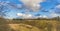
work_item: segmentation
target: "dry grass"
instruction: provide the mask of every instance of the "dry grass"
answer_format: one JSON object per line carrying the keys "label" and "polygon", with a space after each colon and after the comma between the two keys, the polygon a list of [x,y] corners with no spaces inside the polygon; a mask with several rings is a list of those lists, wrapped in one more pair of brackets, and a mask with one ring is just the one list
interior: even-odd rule
{"label": "dry grass", "polygon": [[[10,20],[0,19],[0,31],[51,31],[49,30],[53,31],[57,31],[56,27],[58,27],[56,26],[60,25],[60,22],[56,20]],[[60,30],[59,29],[59,31],[60,31]],[[60,27],[60,26],[59,26],[59,27]]]}

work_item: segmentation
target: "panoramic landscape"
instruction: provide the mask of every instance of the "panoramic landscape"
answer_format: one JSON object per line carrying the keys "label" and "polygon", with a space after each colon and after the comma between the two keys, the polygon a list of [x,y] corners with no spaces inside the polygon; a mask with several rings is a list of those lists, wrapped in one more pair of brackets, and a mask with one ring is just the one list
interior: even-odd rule
{"label": "panoramic landscape", "polygon": [[0,0],[0,31],[60,31],[60,0]]}

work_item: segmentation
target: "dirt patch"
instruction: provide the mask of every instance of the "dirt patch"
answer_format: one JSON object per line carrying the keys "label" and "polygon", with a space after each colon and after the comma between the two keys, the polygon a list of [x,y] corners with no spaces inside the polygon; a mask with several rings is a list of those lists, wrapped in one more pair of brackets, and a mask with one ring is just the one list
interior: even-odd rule
{"label": "dirt patch", "polygon": [[36,27],[34,27],[30,25],[22,24],[9,24],[11,30],[12,29],[16,31],[39,31],[41,30]]}

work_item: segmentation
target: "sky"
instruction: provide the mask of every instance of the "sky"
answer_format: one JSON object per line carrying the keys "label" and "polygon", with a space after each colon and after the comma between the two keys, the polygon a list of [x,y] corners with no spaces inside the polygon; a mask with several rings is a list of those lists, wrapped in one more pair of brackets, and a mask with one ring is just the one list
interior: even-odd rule
{"label": "sky", "polygon": [[[1,8],[2,5],[3,5],[3,10],[0,9],[1,12],[0,13],[1,17],[3,13],[7,16],[3,16],[4,18],[9,18],[9,19],[12,19],[12,18],[37,18],[38,16],[39,18],[54,18],[54,17],[60,16],[60,0],[0,0],[0,8]],[[4,12],[2,13],[2,12]],[[1,13],[2,13],[2,14]]]}

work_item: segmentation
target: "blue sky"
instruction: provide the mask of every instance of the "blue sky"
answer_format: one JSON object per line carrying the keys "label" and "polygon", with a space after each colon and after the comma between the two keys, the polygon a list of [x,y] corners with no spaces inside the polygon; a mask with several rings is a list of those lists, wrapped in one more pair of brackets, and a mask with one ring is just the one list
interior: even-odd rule
{"label": "blue sky", "polygon": [[[58,17],[60,14],[60,8],[56,7],[60,5],[60,0],[46,0],[43,2],[39,3],[40,6],[41,4],[41,9],[40,9],[36,12],[32,11],[32,10],[26,13],[29,14],[36,16],[45,16],[50,18],[56,16],[57,14]],[[3,5],[7,7],[5,8],[9,8],[5,10],[2,11],[8,11],[4,14],[8,15],[4,17],[7,18],[19,18],[21,16],[17,16],[17,13],[20,13],[25,14],[26,12],[26,7],[23,7],[19,9],[19,6],[15,8],[11,7],[8,5]],[[0,0],[0,2],[4,2],[5,1],[5,2],[10,1],[8,2],[14,5],[18,5],[21,4],[19,5],[24,6],[23,2],[19,1],[21,0]],[[55,14],[56,14],[56,15],[55,15]]]}

